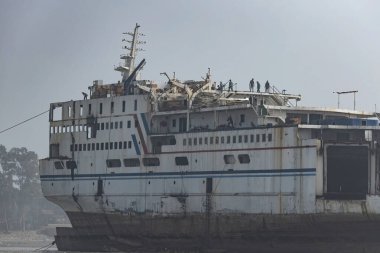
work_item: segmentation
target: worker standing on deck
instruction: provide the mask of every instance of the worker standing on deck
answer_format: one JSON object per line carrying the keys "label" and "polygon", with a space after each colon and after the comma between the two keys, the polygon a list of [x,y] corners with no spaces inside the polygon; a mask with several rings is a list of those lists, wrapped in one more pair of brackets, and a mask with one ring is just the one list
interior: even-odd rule
{"label": "worker standing on deck", "polygon": [[257,83],[257,92],[260,92],[260,84],[258,80]]}
{"label": "worker standing on deck", "polygon": [[270,85],[268,79],[265,84],[265,91],[268,92],[269,92]]}
{"label": "worker standing on deck", "polygon": [[228,90],[229,91],[233,91],[233,83],[231,79],[230,79],[228,83],[229,83]]}
{"label": "worker standing on deck", "polygon": [[249,88],[250,92],[254,92],[254,79],[252,78],[249,84]]}

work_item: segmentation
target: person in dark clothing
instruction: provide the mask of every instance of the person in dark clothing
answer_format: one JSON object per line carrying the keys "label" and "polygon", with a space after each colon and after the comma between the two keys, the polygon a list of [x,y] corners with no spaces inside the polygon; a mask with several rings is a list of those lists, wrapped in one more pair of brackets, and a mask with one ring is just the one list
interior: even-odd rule
{"label": "person in dark clothing", "polygon": [[228,90],[229,91],[233,91],[233,83],[231,79],[230,79],[228,83],[229,83]]}
{"label": "person in dark clothing", "polygon": [[84,98],[84,100],[87,100],[88,96],[88,94],[84,92],[82,92],[82,94]]}
{"label": "person in dark clothing", "polygon": [[265,91],[268,92],[269,92],[270,85],[268,81],[268,79],[265,84]]}
{"label": "person in dark clothing", "polygon": [[250,92],[253,92],[254,90],[254,79],[252,78],[249,84],[249,88]]}
{"label": "person in dark clothing", "polygon": [[257,83],[257,92],[260,92],[260,86],[261,86],[258,80]]}

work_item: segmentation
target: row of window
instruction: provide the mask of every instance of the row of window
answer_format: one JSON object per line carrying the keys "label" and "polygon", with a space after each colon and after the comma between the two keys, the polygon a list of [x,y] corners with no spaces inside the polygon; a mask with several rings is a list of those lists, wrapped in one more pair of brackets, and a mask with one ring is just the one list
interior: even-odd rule
{"label": "row of window", "polygon": [[[70,105],[67,107],[68,117],[71,117],[75,115],[75,110],[73,106]],[[114,113],[115,111],[115,102],[112,101],[111,104],[110,109],[110,113]],[[84,115],[83,111],[84,111],[83,105],[80,105],[79,110],[79,116],[83,116]],[[126,101],[122,101],[121,111],[124,112],[125,112],[126,108]],[[99,114],[103,114],[103,103],[99,103]],[[92,113],[92,105],[90,104],[88,104],[88,115],[91,115]],[[137,100],[134,100],[134,111],[137,111]]]}
{"label": "row of window", "polygon": [[215,143],[216,144],[221,144],[228,143],[226,144],[235,143],[245,143],[252,142],[250,143],[257,142],[267,142],[265,141],[271,142],[272,140],[272,134],[255,134],[257,135],[252,134],[250,135],[228,136],[224,136],[218,137],[220,136],[212,137],[207,137],[201,138],[203,137],[197,137],[185,139],[183,139],[183,144],[184,146],[189,145],[187,146],[198,145],[206,145],[210,144],[211,145]]}
{"label": "row of window", "polygon": [[118,142],[114,142],[98,143],[78,144],[71,144],[70,147],[70,151],[85,151],[104,150],[111,150],[116,149],[114,150],[121,149],[131,149],[132,147],[132,141],[123,141],[125,142],[120,141]]}
{"label": "row of window", "polygon": [[[71,125],[69,126],[52,126],[51,129],[51,133],[58,133],[83,132],[87,132],[89,127],[86,125]],[[122,129],[123,127],[123,121],[117,121],[115,122],[109,122],[97,123],[96,128],[97,126],[97,130],[120,129],[118,128]],[[131,128],[131,122],[129,119],[127,122],[127,128]],[[135,121],[135,125],[136,127],[136,123]]]}
{"label": "row of window", "polygon": [[[159,158],[142,158],[143,165],[146,166],[159,166],[160,162]],[[123,160],[125,168],[126,167],[136,167],[140,166],[140,160],[137,158],[133,158],[131,159],[125,159]],[[181,157],[175,157],[175,164],[178,166],[184,166],[189,165],[188,157],[184,156],[179,156]],[[121,167],[121,163],[120,159],[110,159],[106,160],[107,167]],[[240,164],[249,164],[250,162],[250,158],[248,154],[239,154],[238,156],[238,160]],[[225,164],[235,164],[236,160],[234,155],[228,154],[230,155],[224,155],[224,160]]]}

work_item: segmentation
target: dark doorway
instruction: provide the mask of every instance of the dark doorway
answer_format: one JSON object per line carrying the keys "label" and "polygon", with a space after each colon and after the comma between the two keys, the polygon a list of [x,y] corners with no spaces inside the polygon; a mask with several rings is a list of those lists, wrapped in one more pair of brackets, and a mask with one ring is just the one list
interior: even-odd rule
{"label": "dark doorway", "polygon": [[329,146],[327,149],[327,192],[324,196],[330,199],[365,199],[368,189],[368,147],[364,146]]}
{"label": "dark doorway", "polygon": [[179,121],[179,132],[186,132],[187,130],[187,118],[180,118]]}

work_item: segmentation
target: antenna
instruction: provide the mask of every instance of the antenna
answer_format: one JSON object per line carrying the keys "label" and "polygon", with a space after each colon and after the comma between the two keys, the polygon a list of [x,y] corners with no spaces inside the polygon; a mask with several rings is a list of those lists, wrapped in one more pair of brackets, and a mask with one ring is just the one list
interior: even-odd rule
{"label": "antenna", "polygon": [[355,90],[353,91],[334,91],[333,93],[337,94],[338,96],[338,109],[340,106],[340,95],[344,94],[348,94],[353,93],[354,95],[354,111],[356,108],[356,94],[358,91],[359,90]]}

